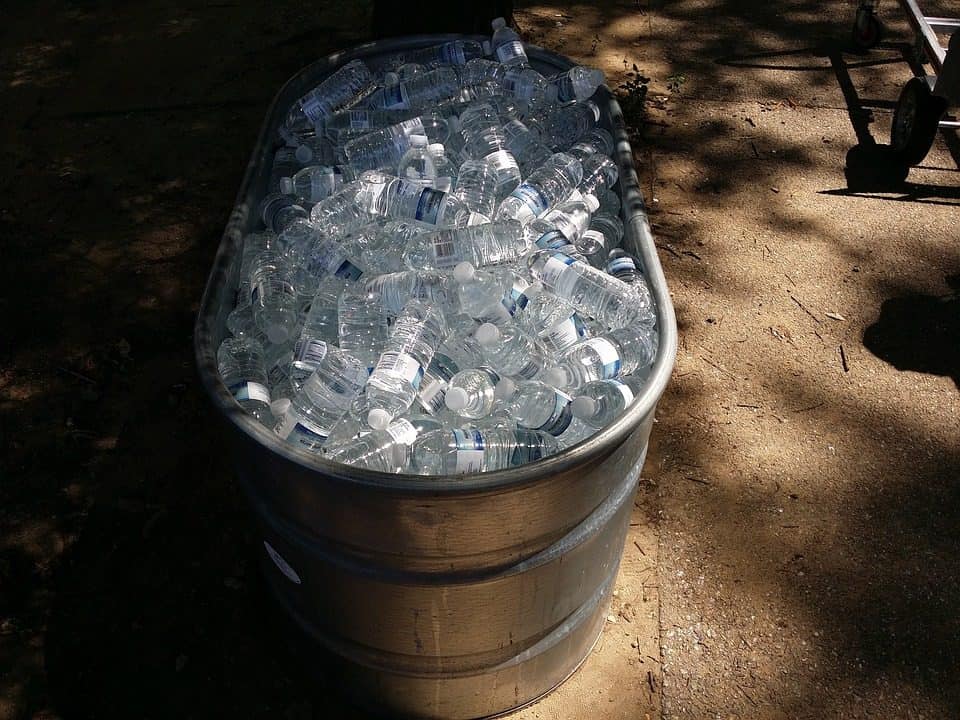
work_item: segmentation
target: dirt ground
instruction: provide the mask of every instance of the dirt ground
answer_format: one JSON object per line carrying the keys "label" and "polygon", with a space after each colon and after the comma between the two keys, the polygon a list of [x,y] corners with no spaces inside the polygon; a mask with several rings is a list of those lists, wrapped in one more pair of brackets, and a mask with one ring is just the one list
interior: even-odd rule
{"label": "dirt ground", "polygon": [[[613,605],[599,647],[570,682],[517,718],[950,718],[960,716],[960,575],[957,561],[960,494],[960,230],[960,142],[946,133],[906,182],[867,192],[848,186],[843,163],[851,146],[886,142],[893,102],[909,75],[906,27],[891,2],[884,5],[890,39],[868,55],[845,53],[854,2],[727,0],[643,0],[603,4],[521,3],[515,17],[527,39],[606,70],[611,87],[626,82],[635,64],[650,92],[624,90],[636,130],[636,156],[681,332],[676,371],[661,404]],[[370,38],[366,4],[274,2],[269,9],[237,3],[182,5],[149,0],[124,9],[91,0],[28,3],[13,0],[0,27],[0,223],[3,336],[0,354],[0,718],[358,717],[330,688],[305,681],[279,642],[247,551],[246,521],[227,458],[210,451],[217,439],[193,368],[192,325],[203,284],[266,107],[281,82],[314,58]],[[930,14],[959,14],[955,2],[921,3]]]}

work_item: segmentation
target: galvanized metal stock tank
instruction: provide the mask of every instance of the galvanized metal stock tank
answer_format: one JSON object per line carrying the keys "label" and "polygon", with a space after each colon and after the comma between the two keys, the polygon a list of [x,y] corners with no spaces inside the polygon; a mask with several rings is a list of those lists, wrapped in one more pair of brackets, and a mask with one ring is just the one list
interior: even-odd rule
{"label": "galvanized metal stock tank", "polygon": [[[599,636],[622,551],[634,494],[646,452],[655,406],[669,378],[676,349],[676,321],[647,220],[619,107],[604,88],[599,93],[604,125],[616,135],[626,246],[640,256],[657,304],[660,335],[659,353],[646,388],[623,417],[593,438],[546,460],[513,469],[470,476],[432,478],[383,474],[339,466],[285,444],[242,412],[218,377],[215,358],[238,280],[241,237],[257,228],[256,205],[264,193],[278,127],[290,105],[336,67],[359,56],[371,63],[394,51],[438,43],[459,36],[418,36],[358,47],[306,67],[283,87],[269,111],[209,277],[194,335],[200,375],[222,422],[239,480],[257,521],[263,572],[281,608],[309,642],[335,656],[339,683],[359,702],[383,712],[427,718],[474,718],[505,712],[538,698],[568,677],[583,661]],[[556,72],[573,65],[567,58],[530,47],[531,61],[541,72]]]}

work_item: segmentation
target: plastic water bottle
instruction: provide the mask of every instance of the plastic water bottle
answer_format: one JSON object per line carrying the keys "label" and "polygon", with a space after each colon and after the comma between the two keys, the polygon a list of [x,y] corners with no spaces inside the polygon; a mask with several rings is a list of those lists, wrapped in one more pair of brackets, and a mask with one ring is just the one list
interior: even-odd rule
{"label": "plastic water bottle", "polygon": [[315,204],[339,191],[343,186],[356,180],[358,176],[351,166],[327,166],[316,165],[303,168],[289,177],[282,178],[280,182],[281,193],[292,195],[301,203]]}
{"label": "plastic water bottle", "polygon": [[602,245],[609,250],[620,246],[624,235],[624,225],[617,216],[604,212],[601,208],[595,213],[591,219],[588,232],[597,232],[603,235]]}
{"label": "plastic water bottle", "polygon": [[613,216],[618,218],[621,208],[621,200],[619,194],[608,190],[599,197],[600,203],[599,212]]}
{"label": "plastic water bottle", "polygon": [[506,293],[513,287],[513,277],[507,273],[477,271],[471,263],[463,262],[456,266],[453,273],[454,279],[459,285],[458,296],[462,311],[474,319],[499,325],[510,322],[513,316],[504,301]]}
{"label": "plastic water bottle", "polygon": [[446,389],[445,402],[448,409],[463,417],[473,419],[481,418],[490,415],[494,408],[497,399],[496,394],[496,388],[501,379],[500,374],[490,367],[480,367],[461,371],[451,378]]}
{"label": "plastic water bottle", "polygon": [[600,119],[600,110],[597,104],[589,100],[585,102],[579,102],[564,106],[553,108],[534,117],[529,118],[526,122],[529,128],[539,133],[541,141],[554,149],[569,148],[582,136],[592,129]]}
{"label": "plastic water bottle", "polygon": [[302,165],[297,158],[295,148],[287,147],[280,147],[275,153],[268,182],[268,192],[273,193],[278,193],[282,192],[282,178],[292,175],[298,171]]}
{"label": "plastic water bottle", "polygon": [[316,368],[292,399],[290,407],[274,428],[274,432],[280,437],[297,446],[317,453],[322,447],[335,423],[346,413],[367,379],[367,371],[358,360],[332,346],[327,346],[325,354],[317,363]]}
{"label": "plastic water bottle", "polygon": [[[348,63],[333,73],[310,92],[298,101],[300,113],[315,125],[322,125],[326,118],[332,115],[368,90],[373,85],[374,77],[363,61],[358,59]],[[293,113],[288,117],[287,126],[292,125],[298,113]]]}
{"label": "plastic water bottle", "polygon": [[411,299],[403,308],[392,328],[385,347],[369,379],[366,392],[369,408],[367,420],[373,429],[385,429],[391,421],[412,405],[417,395],[425,369],[429,365],[445,334],[444,317],[439,308]]}
{"label": "plastic water bottle", "polygon": [[338,192],[314,205],[310,212],[309,219],[324,235],[333,238],[343,237],[371,222],[373,217],[361,207],[356,198],[361,188],[359,181],[345,186]]}
{"label": "plastic water bottle", "polygon": [[263,349],[260,343],[248,338],[228,338],[221,343],[217,355],[218,367],[223,383],[241,406],[263,424],[272,424],[273,418],[270,408],[271,398],[268,383]]}
{"label": "plastic water bottle", "polygon": [[447,156],[444,143],[430,143],[427,148],[428,155],[434,164],[436,176],[427,180],[428,186],[441,191],[449,193],[453,187],[453,179],[457,173],[457,169]]}
{"label": "plastic water bottle", "polygon": [[404,253],[404,262],[411,268],[435,268],[440,269],[453,267],[462,262],[469,262],[475,267],[506,264],[515,261],[524,255],[529,247],[520,223],[506,221],[467,227],[447,229],[414,237],[409,241]]}
{"label": "plastic water bottle", "polygon": [[582,167],[579,160],[563,153],[557,153],[536,170],[501,203],[496,215],[497,219],[512,219],[525,224],[530,222],[566,197],[572,190],[578,186],[582,178]]}
{"label": "plastic water bottle", "polygon": [[421,415],[414,415],[408,418],[400,418],[389,424],[385,430],[373,430],[349,442],[341,442],[331,445],[332,433],[324,449],[324,453],[332,460],[354,466],[387,473],[403,472],[408,465],[410,448],[419,436],[428,432],[442,429],[442,422],[429,416]]}
{"label": "plastic water bottle", "polygon": [[540,73],[530,67],[518,66],[509,66],[500,81],[500,85],[510,96],[523,103],[526,107],[533,108],[554,102],[556,98],[556,91]]}
{"label": "plastic water bottle", "polygon": [[540,374],[549,365],[545,356],[534,340],[516,326],[500,328],[492,323],[484,323],[476,330],[474,337],[481,347],[486,362],[504,376],[531,379]]}
{"label": "plastic water bottle", "polygon": [[654,317],[652,305],[640,303],[641,299],[630,286],[581,260],[577,260],[562,252],[547,250],[541,250],[527,257],[528,266],[533,276],[542,282],[545,287],[559,297],[569,302],[579,311],[593,317],[610,328],[621,328],[640,322],[653,323]]}
{"label": "plastic water bottle", "polygon": [[388,220],[376,231],[376,236],[367,242],[362,251],[360,257],[362,266],[373,275],[396,272],[408,269],[403,261],[403,253],[408,242],[413,238],[424,234],[436,232],[436,226],[409,219]]}
{"label": "plastic water bottle", "polygon": [[271,399],[271,411],[275,418],[284,413],[276,411],[279,406],[278,401],[291,398],[299,388],[299,384],[295,383],[292,376],[293,348],[288,342],[280,345],[268,345],[264,350],[264,359]]}
{"label": "plastic water bottle", "polygon": [[500,428],[460,428],[452,430],[439,430],[426,433],[415,441],[411,450],[411,469],[421,475],[453,475],[491,471],[514,467],[539,460],[556,453],[559,449],[556,439],[547,434],[531,430]]}
{"label": "plastic water bottle", "polygon": [[277,344],[285,342],[291,337],[298,322],[298,308],[297,295],[292,279],[292,269],[283,256],[275,250],[264,250],[252,261],[250,283],[251,290],[250,301],[256,325],[264,332],[271,343]]}
{"label": "plastic water bottle", "polygon": [[620,248],[613,248],[608,255],[608,261],[606,265],[606,272],[629,285],[634,285],[638,283],[644,283],[645,279],[641,267],[641,263],[637,258]]}
{"label": "plastic water bottle", "polygon": [[447,65],[462,66],[471,60],[485,56],[484,45],[479,42],[471,40],[456,40],[418,50],[403,51],[396,56],[396,61],[401,61],[405,63],[419,63],[425,65],[443,64]]}
{"label": "plastic water bottle", "polygon": [[449,381],[460,371],[460,367],[456,360],[443,352],[444,346],[442,343],[426,368],[418,390],[417,401],[428,414],[435,415],[440,414],[445,407],[444,400]]}
{"label": "plastic water bottle", "polygon": [[337,309],[339,348],[357,359],[366,368],[372,371],[385,345],[388,333],[386,319],[381,309],[381,299],[379,293],[370,290],[362,284],[353,284],[344,288],[338,300]]}
{"label": "plastic water bottle", "polygon": [[325,135],[335,148],[341,148],[347,143],[352,140],[375,131],[399,124],[414,117],[416,111],[408,110],[378,110],[359,108],[353,108],[338,113],[327,119],[324,128]]}
{"label": "plastic water bottle", "polygon": [[399,162],[397,172],[398,177],[418,182],[425,187],[431,186],[437,175],[436,165],[428,151],[428,140],[426,135],[413,135],[409,137],[410,145]]}
{"label": "plastic water bottle", "polygon": [[605,80],[604,73],[598,69],[581,66],[576,66],[564,72],[549,76],[548,81],[554,89],[556,100],[562,103],[585,100],[591,97]]}
{"label": "plastic water bottle", "polygon": [[[582,161],[583,177],[577,189],[585,196],[592,196],[596,198],[611,189],[618,179],[619,173],[617,166],[609,157],[598,155],[592,155]],[[599,199],[596,206],[599,207]]]}
{"label": "plastic water bottle", "polygon": [[495,193],[497,197],[504,197],[515,189],[519,185],[522,175],[516,159],[506,148],[507,142],[504,132],[498,127],[500,118],[496,118],[493,123],[479,130],[474,130],[464,133],[465,140],[464,151],[469,158],[483,162],[493,169],[496,177]]}
{"label": "plastic water bottle", "polygon": [[526,226],[525,234],[538,247],[542,249],[558,248],[570,244],[575,244],[589,227],[592,212],[596,210],[599,204],[593,196],[586,196],[583,200],[567,201],[558,205]]}
{"label": "plastic water bottle", "polygon": [[495,392],[497,397],[504,405],[504,413],[513,419],[520,428],[536,430],[555,436],[561,436],[569,429],[572,420],[571,397],[542,382],[534,380],[516,382],[508,378],[504,378],[497,384]]}
{"label": "plastic water bottle", "polygon": [[259,208],[259,214],[266,228],[274,233],[279,234],[291,223],[299,219],[304,219],[308,217],[308,211],[298,204],[291,196],[280,193],[272,193],[264,197]]}
{"label": "plastic water bottle", "polygon": [[653,327],[646,323],[638,323],[587,340],[572,347],[562,355],[558,364],[543,374],[543,381],[561,390],[576,389],[591,381],[617,379],[649,366],[656,357],[658,337]]}
{"label": "plastic water bottle", "polygon": [[310,165],[315,165],[332,164],[334,161],[334,148],[324,135],[303,137],[297,141],[294,152],[296,160],[303,166]]}
{"label": "plastic water bottle", "polygon": [[359,171],[383,168],[395,168],[408,148],[410,135],[425,135],[425,130],[422,118],[418,116],[355,138],[346,143],[343,149],[344,154],[353,168]]}
{"label": "plastic water bottle", "polygon": [[467,160],[461,164],[457,174],[455,186],[452,192],[453,196],[460,200],[470,213],[488,222],[493,216],[497,200],[497,175],[495,169],[488,164],[478,160]]}
{"label": "plastic water bottle", "polygon": [[408,270],[378,276],[369,281],[366,287],[379,295],[383,312],[392,315],[398,315],[406,303],[414,298],[430,303],[439,308],[447,315],[456,313],[459,309],[456,293],[450,286],[448,278],[440,273],[424,271]]}
{"label": "plastic water bottle", "polygon": [[457,72],[451,67],[437,67],[439,68],[406,80],[401,80],[395,84],[383,87],[370,95],[365,101],[367,107],[375,109],[419,109],[455,96],[461,90]]}
{"label": "plastic water bottle", "polygon": [[234,337],[252,339],[264,345],[270,343],[265,333],[256,325],[253,315],[253,311],[249,301],[250,296],[248,287],[246,298],[246,302],[240,303],[229,313],[226,319],[226,326],[228,330]]}
{"label": "plastic water bottle", "polygon": [[595,127],[582,136],[565,152],[583,161],[587,158],[599,155],[609,158],[614,149],[614,139],[608,131],[600,127]]}
{"label": "plastic water bottle", "polygon": [[610,424],[628,408],[644,384],[642,378],[625,377],[620,380],[602,380],[589,382],[580,387],[571,405],[571,411],[575,417],[593,429],[600,429]]}
{"label": "plastic water bottle", "polygon": [[502,16],[493,20],[491,24],[493,31],[491,42],[494,53],[499,61],[505,65],[522,65],[529,64],[529,60],[525,51],[524,45],[518,34],[506,25],[506,21]]}
{"label": "plastic water bottle", "polygon": [[300,340],[317,340],[336,345],[339,341],[338,328],[338,300],[347,283],[344,279],[332,275],[324,278],[319,284],[303,323]]}
{"label": "plastic water bottle", "polygon": [[361,175],[359,183],[360,188],[356,196],[356,204],[368,215],[395,218],[408,218],[442,227],[453,225],[455,219],[461,214],[466,215],[469,211],[455,196],[424,186],[418,182],[376,171],[366,171]]}
{"label": "plastic water bottle", "polygon": [[538,135],[530,130],[522,121],[514,119],[507,122],[501,128],[506,140],[506,147],[516,159],[521,169],[525,174],[539,167],[553,155],[552,151],[540,141]]}

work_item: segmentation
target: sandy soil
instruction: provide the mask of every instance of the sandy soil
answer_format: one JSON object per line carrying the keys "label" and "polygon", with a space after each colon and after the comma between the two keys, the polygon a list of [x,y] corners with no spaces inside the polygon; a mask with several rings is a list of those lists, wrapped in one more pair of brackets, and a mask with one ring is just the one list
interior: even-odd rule
{"label": "sandy soil", "polygon": [[[662,401],[610,617],[599,647],[570,683],[517,717],[606,718],[956,717],[960,712],[957,563],[960,439],[959,200],[957,138],[945,136],[905,183],[870,193],[851,190],[844,175],[845,154],[856,143],[886,142],[892,104],[911,71],[904,60],[905,25],[888,6],[891,40],[867,55],[844,54],[853,2],[642,1],[593,4],[524,3],[516,17],[528,39],[605,69],[612,85],[623,83],[634,65],[650,80],[645,121],[635,111],[636,156],[681,330],[675,378]],[[152,1],[124,11],[89,0],[13,4],[0,31],[0,239],[5,250],[0,301],[7,322],[0,358],[0,718],[173,717],[357,717],[330,689],[305,682],[276,639],[246,548],[245,521],[226,459],[208,452],[215,438],[193,368],[191,330],[202,286],[260,122],[276,87],[312,58],[368,38],[368,9],[362,5],[273,3],[271,12],[230,2],[185,7]],[[928,12],[949,16],[951,3],[924,3]]]}

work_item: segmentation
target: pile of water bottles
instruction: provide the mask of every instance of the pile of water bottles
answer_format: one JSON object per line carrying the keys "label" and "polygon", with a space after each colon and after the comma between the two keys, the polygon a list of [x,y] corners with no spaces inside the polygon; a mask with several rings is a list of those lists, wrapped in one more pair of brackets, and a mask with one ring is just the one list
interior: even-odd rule
{"label": "pile of water bottles", "polygon": [[590,99],[605,79],[600,71],[580,66],[546,77],[531,66],[521,39],[498,18],[490,41],[459,40],[344,65],[290,107],[281,131],[266,194],[258,210],[265,228],[243,238],[236,306],[226,321],[230,334],[217,351],[221,378],[243,409],[292,445],[343,464],[387,473],[450,475],[500,470],[539,460],[588,438],[621,415],[643,388],[659,342],[653,302],[639,261],[620,247],[623,236],[612,136],[600,126],[600,107]]}

